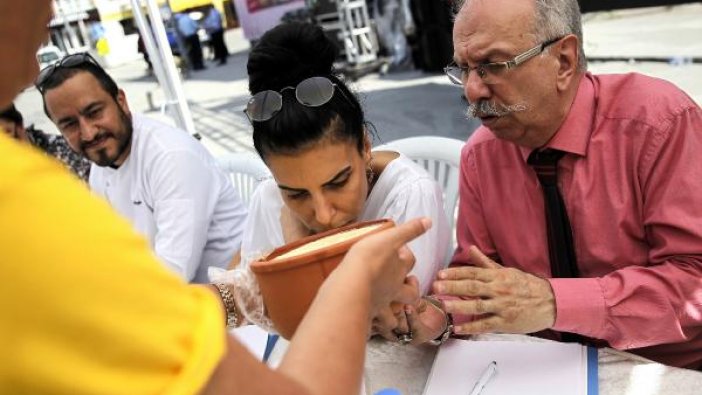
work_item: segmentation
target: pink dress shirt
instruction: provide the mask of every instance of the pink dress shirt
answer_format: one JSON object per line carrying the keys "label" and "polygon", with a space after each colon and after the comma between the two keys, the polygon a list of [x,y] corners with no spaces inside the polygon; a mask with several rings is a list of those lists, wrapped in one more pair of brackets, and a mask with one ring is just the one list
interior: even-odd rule
{"label": "pink dress shirt", "polygon": [[[558,182],[571,223],[577,262],[582,279],[549,279],[556,298],[557,316],[553,330],[571,332],[606,341],[613,347],[627,350],[670,365],[686,367],[702,367],[702,109],[671,83],[637,74],[595,76],[588,73],[581,80],[577,94],[567,118],[547,146],[567,152],[558,165]],[[469,140],[462,152],[459,213],[457,225],[458,247],[452,261],[453,265],[466,264],[469,245],[476,245],[488,255],[497,255],[505,266],[518,268],[545,278],[550,277],[543,196],[535,172],[525,162],[531,150],[495,138],[487,128],[481,126]]]}

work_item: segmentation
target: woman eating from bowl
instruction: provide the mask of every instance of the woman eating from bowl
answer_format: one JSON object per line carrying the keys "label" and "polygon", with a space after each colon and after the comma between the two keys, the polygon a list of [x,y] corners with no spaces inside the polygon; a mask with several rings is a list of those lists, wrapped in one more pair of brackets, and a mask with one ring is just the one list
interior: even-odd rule
{"label": "woman eating from bowl", "polygon": [[[383,151],[372,152],[368,126],[360,103],[344,82],[334,74],[333,66],[338,50],[318,26],[291,23],[279,26],[266,33],[251,51],[248,62],[249,88],[252,94],[245,111],[253,127],[254,146],[272,173],[272,179],[263,181],[253,195],[241,249],[242,265],[244,270],[251,261],[280,246],[306,236],[360,221],[384,218],[390,218],[398,224],[419,216],[431,217],[435,226],[408,245],[417,260],[412,274],[418,278],[421,294],[426,293],[437,271],[444,267],[450,234],[444,213],[441,189],[427,172],[408,158],[395,152]],[[376,322],[376,329],[387,338],[395,337],[390,330],[396,322],[389,313]],[[256,324],[261,315],[248,315]]]}

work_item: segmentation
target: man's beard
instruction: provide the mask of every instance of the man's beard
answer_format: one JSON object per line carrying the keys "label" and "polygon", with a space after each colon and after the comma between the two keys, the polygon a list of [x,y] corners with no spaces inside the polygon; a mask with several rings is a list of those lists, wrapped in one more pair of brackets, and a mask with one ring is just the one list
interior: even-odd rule
{"label": "man's beard", "polygon": [[124,139],[120,142],[112,131],[102,130],[95,136],[93,140],[104,137],[116,139],[119,143],[116,153],[112,156],[109,155],[107,148],[103,148],[96,151],[92,154],[88,155],[82,146],[83,155],[100,167],[107,167],[107,166],[115,168],[119,167],[115,162],[122,156],[124,152],[130,148],[133,132],[133,127],[131,119],[122,109],[118,107],[122,132],[120,135]]}
{"label": "man's beard", "polygon": [[476,103],[470,103],[466,111],[466,116],[469,118],[480,118],[488,116],[501,117],[513,113],[526,111],[528,108],[527,104],[521,103],[510,105],[499,104],[495,102],[490,102],[485,100],[481,100]]}

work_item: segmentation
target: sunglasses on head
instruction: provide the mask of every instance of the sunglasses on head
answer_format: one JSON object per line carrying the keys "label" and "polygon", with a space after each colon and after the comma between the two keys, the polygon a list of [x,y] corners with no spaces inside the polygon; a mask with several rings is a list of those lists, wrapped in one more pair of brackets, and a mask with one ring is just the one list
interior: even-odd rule
{"label": "sunglasses on head", "polygon": [[39,73],[34,84],[37,89],[40,93],[44,94],[44,86],[50,79],[55,72],[57,70],[61,68],[74,68],[86,64],[92,64],[101,69],[101,66],[88,52],[69,55],[64,57],[59,61],[42,69]]}
{"label": "sunglasses on head", "polygon": [[[329,102],[332,98],[337,85],[327,78],[318,76],[305,79],[299,83],[294,87],[288,87],[282,88],[279,92],[271,90],[265,90],[257,93],[250,98],[244,111],[250,122],[262,122],[272,119],[282,108],[283,101],[282,92],[289,89],[294,89],[296,98],[299,103],[308,107],[319,107]],[[344,98],[351,103],[351,102],[344,92],[340,90]]]}

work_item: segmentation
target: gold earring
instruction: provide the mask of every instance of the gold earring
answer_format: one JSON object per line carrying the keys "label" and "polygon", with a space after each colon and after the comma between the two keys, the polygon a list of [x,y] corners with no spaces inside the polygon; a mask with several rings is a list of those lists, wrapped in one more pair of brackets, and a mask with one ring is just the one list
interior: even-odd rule
{"label": "gold earring", "polygon": [[369,162],[366,170],[367,178],[369,187],[373,185],[374,177],[375,179],[375,174]]}

